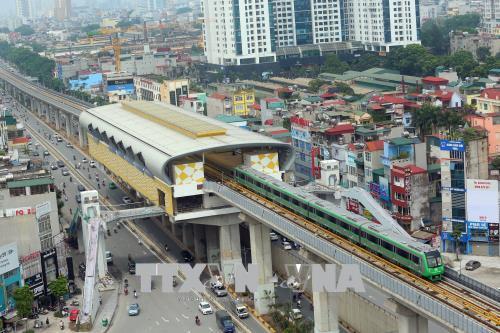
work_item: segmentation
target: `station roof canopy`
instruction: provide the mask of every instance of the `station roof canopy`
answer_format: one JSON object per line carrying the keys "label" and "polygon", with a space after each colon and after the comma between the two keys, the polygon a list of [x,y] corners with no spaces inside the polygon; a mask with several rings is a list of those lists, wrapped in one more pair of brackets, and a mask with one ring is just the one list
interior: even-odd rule
{"label": "station roof canopy", "polygon": [[170,182],[166,166],[176,160],[193,157],[202,153],[233,151],[238,149],[278,151],[280,158],[280,164],[282,171],[290,168],[292,161],[292,149],[290,145],[273,139],[269,137],[182,109],[176,106],[168,104],[143,101],[135,101],[118,103],[90,109],[80,115],[80,125],[96,138],[106,143],[120,154],[134,165],[138,161],[144,164],[144,172],[148,172],[159,178]]}

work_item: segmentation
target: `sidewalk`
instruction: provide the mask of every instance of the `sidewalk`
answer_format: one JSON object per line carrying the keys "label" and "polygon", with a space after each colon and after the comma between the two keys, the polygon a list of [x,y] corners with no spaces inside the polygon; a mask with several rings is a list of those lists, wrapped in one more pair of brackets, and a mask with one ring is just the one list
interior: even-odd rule
{"label": "sidewalk", "polygon": [[[466,255],[459,254],[459,261],[456,261],[456,253],[442,253],[447,267],[461,273],[462,274],[477,280],[493,288],[500,288],[500,260],[496,257]],[[465,268],[466,263],[472,260],[481,262],[481,267],[480,267],[473,271],[467,271]]]}

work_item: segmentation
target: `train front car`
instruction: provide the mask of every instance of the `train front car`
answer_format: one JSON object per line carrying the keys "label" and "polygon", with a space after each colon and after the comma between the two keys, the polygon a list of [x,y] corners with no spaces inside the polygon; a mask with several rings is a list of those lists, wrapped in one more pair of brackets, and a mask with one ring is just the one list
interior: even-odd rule
{"label": "train front car", "polygon": [[444,272],[444,266],[441,254],[438,250],[432,250],[424,253],[426,260],[425,259],[424,269],[422,273],[423,276],[432,281],[440,281]]}

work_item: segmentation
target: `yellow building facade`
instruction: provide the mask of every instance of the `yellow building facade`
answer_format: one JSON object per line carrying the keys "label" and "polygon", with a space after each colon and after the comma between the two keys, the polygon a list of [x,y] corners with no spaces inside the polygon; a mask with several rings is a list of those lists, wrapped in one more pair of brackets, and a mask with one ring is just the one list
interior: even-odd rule
{"label": "yellow building facade", "polygon": [[255,102],[255,93],[253,89],[239,89],[234,92],[233,97],[233,114],[239,116],[248,116],[251,107]]}

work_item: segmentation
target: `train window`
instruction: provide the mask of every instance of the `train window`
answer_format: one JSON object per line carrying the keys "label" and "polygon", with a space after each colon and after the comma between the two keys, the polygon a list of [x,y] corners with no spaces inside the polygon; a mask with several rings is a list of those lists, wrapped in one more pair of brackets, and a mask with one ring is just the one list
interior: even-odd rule
{"label": "train window", "polygon": [[388,242],[384,241],[386,240],[381,240],[381,246],[388,250],[392,252],[394,251],[394,246]]}
{"label": "train window", "polygon": [[433,251],[426,253],[427,261],[427,265],[431,268],[439,266],[443,265],[442,264],[442,260],[439,251]]}
{"label": "train window", "polygon": [[407,251],[400,248],[396,248],[396,253],[400,256],[404,258],[408,259],[410,258],[410,254]]}
{"label": "train window", "polygon": [[420,263],[420,258],[417,256],[413,254],[411,254],[411,259],[415,264],[419,265]]}
{"label": "train window", "polygon": [[282,195],[282,199],[285,201],[290,201],[290,197],[286,194],[283,193]]}
{"label": "train window", "polygon": [[378,244],[379,244],[379,239],[376,237],[368,233],[367,236],[368,236],[368,240],[373,243]]}
{"label": "train window", "polygon": [[336,224],[338,224],[338,220],[332,216],[330,215],[328,215],[328,220],[333,223]]}
{"label": "train window", "polygon": [[362,238],[366,238],[367,237],[367,233],[365,231],[361,231],[361,236]]}
{"label": "train window", "polygon": [[298,206],[299,205],[299,201],[297,199],[293,198],[291,199],[293,200],[291,200],[294,205]]}
{"label": "train window", "polygon": [[279,197],[280,196],[280,192],[275,189],[272,189],[272,192],[274,195]]}
{"label": "train window", "polygon": [[322,218],[326,217],[325,216],[325,215],[322,211],[318,210],[316,210],[316,215],[317,215]]}
{"label": "train window", "polygon": [[349,230],[349,225],[343,221],[340,221],[340,226],[345,229]]}
{"label": "train window", "polygon": [[351,225],[350,228],[351,232],[352,232],[357,235],[359,235],[359,229],[356,227]]}

